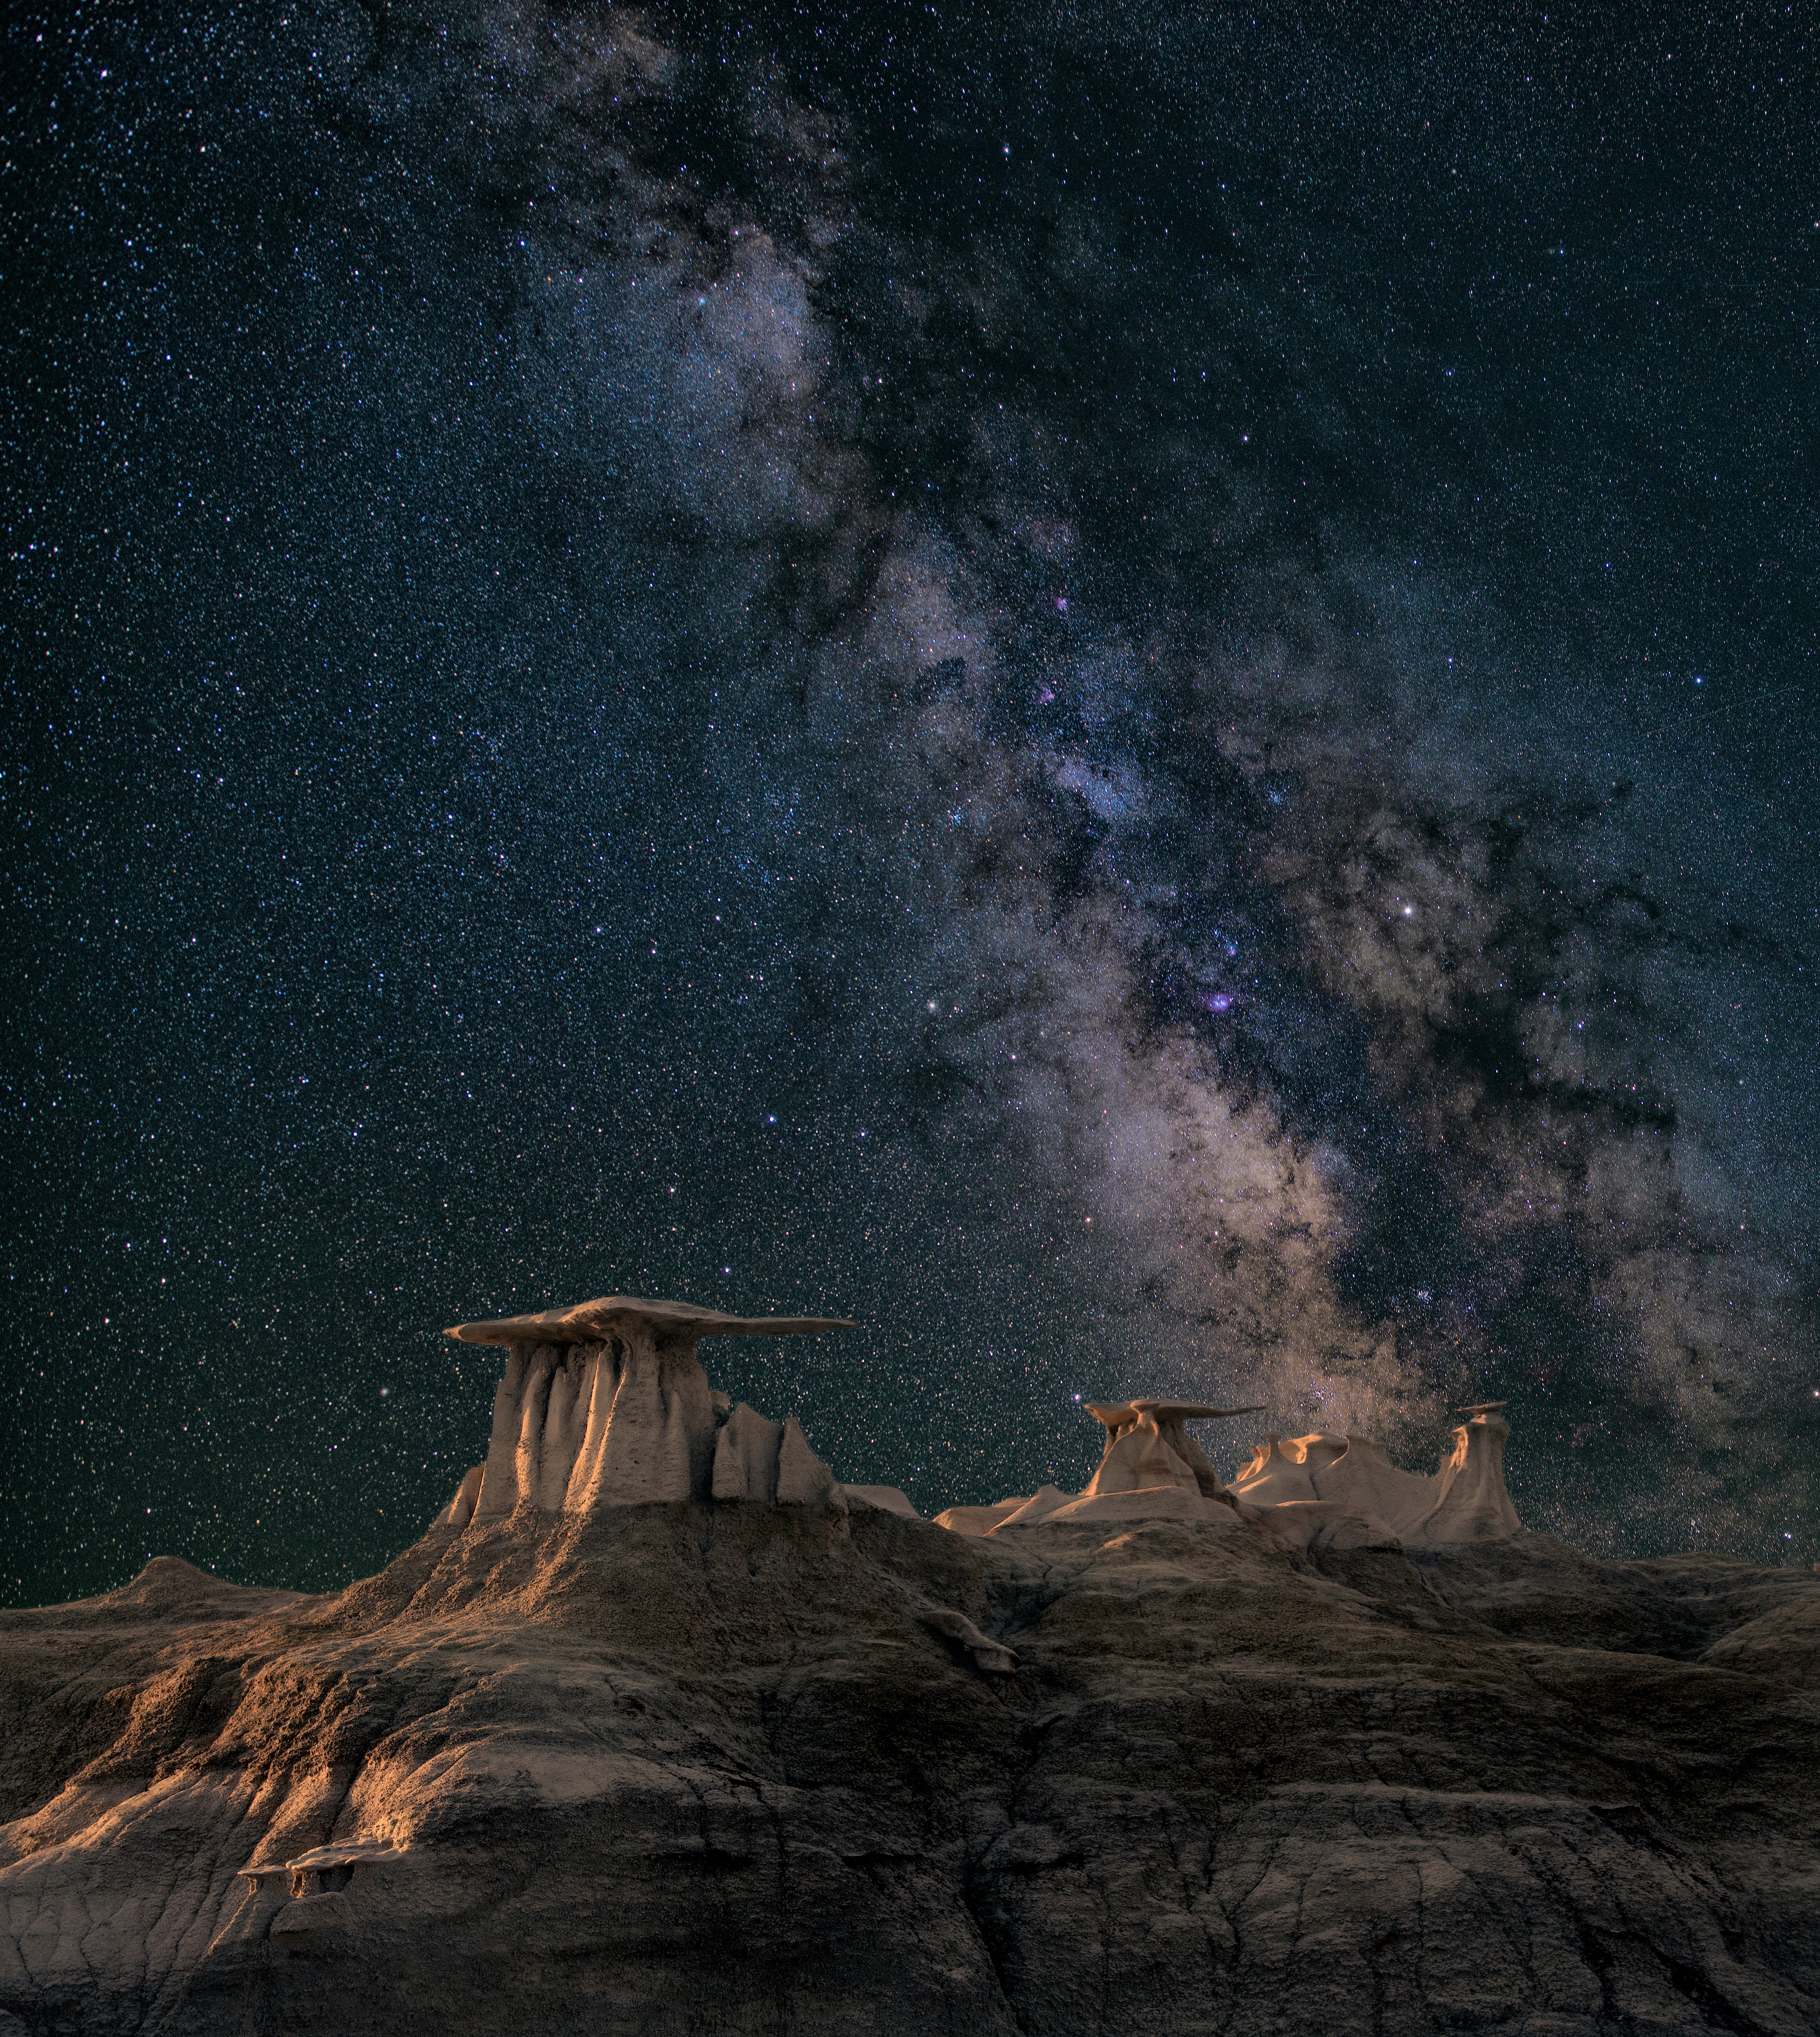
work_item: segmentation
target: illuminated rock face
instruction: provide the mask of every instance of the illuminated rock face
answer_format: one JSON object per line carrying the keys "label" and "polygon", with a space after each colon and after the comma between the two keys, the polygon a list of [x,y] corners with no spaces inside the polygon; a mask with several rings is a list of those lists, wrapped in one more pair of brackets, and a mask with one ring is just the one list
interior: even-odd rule
{"label": "illuminated rock face", "polygon": [[1139,1399],[1122,1405],[1087,1405],[1107,1430],[1106,1449],[1092,1480],[1078,1497],[1051,1487],[989,1506],[955,1507],[937,1517],[940,1525],[979,1538],[1042,1526],[1165,1517],[1197,1520],[1220,1528],[1243,1521],[1305,1548],[1395,1545],[1417,1549],[1508,1538],[1523,1529],[1504,1486],[1502,1452],[1510,1430],[1493,1406],[1467,1410],[1472,1419],[1455,1432],[1453,1454],[1435,1475],[1423,1477],[1392,1464],[1381,1442],[1359,1435],[1268,1436],[1229,1488],[1182,1427],[1186,1422],[1255,1412]]}
{"label": "illuminated rock face", "polygon": [[1393,1465],[1380,1442],[1356,1434],[1338,1437],[1316,1434],[1286,1440],[1274,1434],[1267,1437],[1230,1490],[1249,1506],[1292,1510],[1299,1507],[1342,1508],[1379,1525],[1409,1548],[1508,1538],[1523,1529],[1505,1487],[1502,1458],[1510,1427],[1494,1409],[1474,1410],[1470,1420],[1455,1431],[1452,1455],[1433,1476],[1421,1477]]}
{"label": "illuminated rock face", "polygon": [[813,1453],[793,1417],[778,1425],[712,1389],[695,1349],[705,1336],[808,1334],[851,1325],[834,1318],[741,1318],[668,1302],[616,1295],[543,1314],[458,1325],[445,1333],[461,1342],[505,1347],[509,1354],[497,1395],[487,1460],[469,1472],[437,1525],[459,1528],[500,1521],[521,1507],[587,1516],[613,1506],[696,1500],[812,1505],[838,1504],[838,1485]]}
{"label": "illuminated rock face", "polygon": [[698,1386],[675,1325],[511,1341],[494,1448],[447,1518],[376,1576],[323,1597],[234,1587],[168,1557],[104,1599],[0,1615],[0,2036],[244,2037],[248,2031],[593,2037],[604,2030],[811,2037],[854,2031],[1327,2037],[1468,2029],[1525,2037],[1732,2031],[1807,2037],[1820,2027],[1820,1839],[1812,1722],[1820,1695],[1820,1578],[1701,1556],[1602,1565],[1515,1526],[1498,1474],[1504,1423],[1475,1419],[1434,1478],[1401,1472],[1366,1438],[1269,1438],[1233,1492],[1179,1433],[1205,1411],[1154,1401],[1098,1411],[1107,1446],[1092,1488],[975,1508],[959,1534],[919,1520],[894,1488],[835,1488],[796,1431]]}
{"label": "illuminated rock face", "polygon": [[1255,1408],[1224,1409],[1206,1405],[1145,1399],[1118,1405],[1088,1404],[1088,1410],[1107,1430],[1103,1460],[1082,1496],[1088,1498],[1170,1487],[1217,1499],[1224,1490],[1213,1466],[1186,1433],[1182,1424],[1189,1419],[1226,1419],[1258,1410]]}
{"label": "illuminated rock face", "polygon": [[1106,1429],[1105,1448],[1094,1476],[1079,1496],[1046,1485],[1028,1498],[1012,1498],[989,1506],[952,1507],[937,1517],[939,1524],[963,1535],[984,1536],[1045,1525],[1086,1525],[1167,1517],[1209,1522],[1215,1526],[1236,1526],[1238,1514],[1213,1465],[1182,1427],[1186,1420],[1228,1418],[1256,1408],[1222,1409],[1204,1405],[1145,1399],[1119,1404],[1086,1404],[1087,1409]]}
{"label": "illuminated rock face", "polygon": [[6,2037],[599,2037],[603,2031],[744,2037],[1426,2037],[1471,2030],[1489,2037],[1811,2037],[1820,2027],[1820,1578],[1697,1556],[1599,1564],[1540,1534],[1414,1551],[1292,1545],[1219,1502],[1177,1487],[1139,1531],[1116,1510],[1159,1506],[1141,1491],[1099,1495],[1075,1529],[967,1539],[884,1506],[611,1506],[585,1519],[526,1506],[494,1523],[431,1532],[379,1575],[322,1597],[240,1589],[166,1558],[105,1599],[0,1615],[0,2031]]}

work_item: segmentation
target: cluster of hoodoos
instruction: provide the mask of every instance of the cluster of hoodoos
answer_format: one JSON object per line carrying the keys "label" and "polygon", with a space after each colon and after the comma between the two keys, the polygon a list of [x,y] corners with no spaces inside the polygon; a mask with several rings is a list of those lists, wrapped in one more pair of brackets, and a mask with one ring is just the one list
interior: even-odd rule
{"label": "cluster of hoodoos", "polygon": [[[814,1453],[794,1417],[776,1423],[711,1388],[696,1351],[708,1336],[812,1334],[851,1326],[838,1318],[744,1318],[673,1302],[615,1295],[535,1315],[460,1325],[446,1333],[462,1341],[507,1348],[486,1460],[468,1472],[441,1522],[456,1529],[505,1517],[521,1506],[586,1515],[610,1506],[687,1500],[844,1507],[853,1500],[911,1515],[910,1502],[897,1488],[842,1484]],[[1229,1487],[1187,1433],[1185,1423],[1258,1412],[1140,1398],[1119,1405],[1088,1404],[1106,1431],[1105,1453],[1080,1495],[1049,1486],[988,1506],[952,1507],[937,1524],[962,1535],[986,1537],[1053,1525],[1172,1517],[1251,1526],[1302,1546],[1437,1545],[1507,1537],[1521,1528],[1504,1485],[1502,1457],[1508,1429],[1495,1403],[1466,1408],[1449,1459],[1431,1476],[1408,1472],[1391,1463],[1380,1443],[1360,1435],[1269,1436]]]}

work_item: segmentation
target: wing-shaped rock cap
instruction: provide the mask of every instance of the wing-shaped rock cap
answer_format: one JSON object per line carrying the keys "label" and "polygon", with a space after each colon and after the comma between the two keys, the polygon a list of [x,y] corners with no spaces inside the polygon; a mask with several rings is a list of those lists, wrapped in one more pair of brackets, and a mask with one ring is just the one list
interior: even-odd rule
{"label": "wing-shaped rock cap", "polygon": [[1176,1423],[1186,1419],[1228,1419],[1241,1414],[1262,1411],[1262,1404],[1236,1408],[1224,1408],[1199,1404],[1184,1404],[1145,1398],[1121,1404],[1083,1404],[1086,1409],[1115,1434],[1135,1423],[1142,1415],[1150,1415],[1161,1423]]}
{"label": "wing-shaped rock cap", "polygon": [[1112,1495],[1173,1487],[1216,1499],[1224,1490],[1215,1468],[1182,1427],[1183,1422],[1259,1411],[1254,1408],[1234,1409],[1145,1397],[1118,1404],[1084,1404],[1086,1409],[1107,1430],[1105,1453],[1083,1498],[1098,1498]]}
{"label": "wing-shaped rock cap", "polygon": [[693,1342],[709,1336],[776,1336],[813,1333],[856,1326],[850,1320],[802,1317],[746,1318],[668,1300],[613,1295],[530,1315],[457,1325],[444,1331],[449,1338],[475,1344],[509,1347],[597,1342],[617,1332],[638,1330]]}

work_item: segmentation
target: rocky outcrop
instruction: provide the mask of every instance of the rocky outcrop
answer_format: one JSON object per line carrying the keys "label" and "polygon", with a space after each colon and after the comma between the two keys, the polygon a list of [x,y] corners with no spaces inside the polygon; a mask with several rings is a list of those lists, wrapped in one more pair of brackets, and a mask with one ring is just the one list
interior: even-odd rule
{"label": "rocky outcrop", "polygon": [[1504,1480],[1504,1451],[1510,1431],[1498,1403],[1464,1410],[1470,1419],[1455,1432],[1453,1453],[1432,1477],[1404,1472],[1392,1464],[1380,1442],[1361,1435],[1310,1434],[1288,1440],[1270,1434],[1232,1484],[1233,1495],[1248,1505],[1281,1509],[1315,1506],[1343,1509],[1394,1536],[1403,1547],[1412,1548],[1506,1538],[1522,1530]]}
{"label": "rocky outcrop", "polygon": [[428,1533],[379,1575],[324,1598],[237,1589],[166,1558],[104,1598],[0,1617],[0,2037],[243,2037],[249,2032],[581,2037],[604,2029],[798,2037],[931,2031],[1029,2037],[1329,2037],[1470,2030],[1528,2037],[1712,2031],[1808,2037],[1820,2020],[1811,1895],[1820,1882],[1820,1577],[1699,1559],[1601,1564],[1520,1529],[1504,1490],[1499,1410],[1476,1408],[1433,1478],[1401,1472],[1368,1438],[1271,1435],[1229,1488],[1183,1427],[1229,1411],[1156,1400],[1094,1408],[1107,1446],[1092,1482],[921,1520],[895,1488],[838,1485],[792,1419],[776,1423],[711,1389],[694,1354],[703,1336],[824,1328],[613,1298],[452,1332],[508,1351],[489,1452]]}
{"label": "rocky outcrop", "polygon": [[[709,1336],[805,1334],[852,1326],[840,1318],[743,1318],[671,1301],[614,1295],[537,1314],[464,1324],[445,1332],[451,1339],[506,1349],[486,1461],[467,1472],[437,1525],[459,1530],[504,1520],[521,1509],[588,1517],[611,1506],[683,1501],[842,1506],[843,1487],[813,1451],[794,1417],[778,1423],[712,1389],[696,1351]],[[1398,1470],[1377,1442],[1362,1436],[1269,1436],[1229,1489],[1184,1425],[1260,1411],[1142,1397],[1118,1404],[1085,1404],[1107,1432],[1101,1462],[1079,1496],[1050,1486],[986,1506],[956,1506],[938,1516],[938,1525],[967,1536],[1154,1517],[1221,1523],[1234,1513],[1298,1547],[1426,1546],[1508,1536],[1521,1528],[1504,1484],[1502,1403],[1468,1409],[1451,1457],[1432,1479]]]}
{"label": "rocky outcrop", "polygon": [[1088,1404],[1088,1410],[1107,1429],[1106,1449],[1083,1497],[1173,1487],[1216,1499],[1225,1490],[1213,1467],[1182,1427],[1190,1419],[1228,1419],[1258,1408],[1224,1409],[1205,1405],[1146,1399],[1118,1405]]}
{"label": "rocky outcrop", "polygon": [[1495,1403],[1462,1410],[1471,1419],[1455,1432],[1452,1456],[1429,1478],[1405,1472],[1391,1463],[1382,1444],[1365,1436],[1313,1434],[1287,1440],[1271,1432],[1229,1487],[1186,1431],[1184,1423],[1257,1412],[1145,1399],[1114,1405],[1084,1404],[1107,1430],[1106,1449],[1093,1478],[1078,1497],[1046,1485],[1033,1495],[946,1510],[938,1523],[964,1536],[986,1538],[1041,1526],[1160,1517],[1221,1524],[1232,1514],[1299,1548],[1423,1548],[1508,1537],[1522,1530],[1504,1480],[1504,1447],[1510,1432]]}
{"label": "rocky outcrop", "polygon": [[1085,1522],[984,1539],[949,1533],[848,1493],[848,1508],[675,1502],[437,1527],[379,1576],[323,1599],[239,1591],[166,1559],[127,1590],[80,1604],[0,1615],[0,2010],[36,2037],[241,2037],[245,2031],[572,2037],[607,2029],[824,2037],[853,2031],[1329,2037],[1472,2030],[1525,2037],[1722,2031],[1808,2037],[1820,2020],[1811,1892],[1819,1882],[1820,1578],[1701,1559],[1603,1565],[1539,1536],[1304,1554],[1216,1501],[1206,1517]]}
{"label": "rocky outcrop", "polygon": [[794,1416],[780,1424],[766,1419],[743,1403],[732,1408],[720,1428],[715,1442],[710,1491],[716,1502],[749,1500],[780,1504],[814,1505],[838,1503],[841,1492],[828,1468],[815,1457]]}
{"label": "rocky outcrop", "polygon": [[445,1333],[461,1342],[505,1347],[509,1356],[496,1396],[488,1457],[465,1476],[441,1521],[455,1529],[504,1519],[521,1507],[587,1516],[608,1506],[706,1499],[823,1505],[838,1500],[836,1480],[814,1456],[794,1418],[777,1425],[713,1391],[696,1351],[706,1336],[805,1334],[853,1326],[842,1319],[744,1318],[668,1301],[614,1295],[535,1315],[458,1325]]}

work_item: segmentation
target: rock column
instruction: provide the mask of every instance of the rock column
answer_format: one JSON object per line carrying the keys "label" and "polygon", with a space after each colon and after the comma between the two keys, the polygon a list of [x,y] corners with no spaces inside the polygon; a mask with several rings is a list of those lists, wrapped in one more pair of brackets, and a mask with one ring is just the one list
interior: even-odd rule
{"label": "rock column", "polygon": [[495,1398],[491,1442],[485,1465],[470,1473],[441,1521],[442,1525],[488,1524],[524,1507],[589,1514],[614,1506],[679,1501],[755,1499],[771,1503],[827,1504],[838,1493],[833,1475],[814,1455],[794,1418],[777,1425],[713,1393],[695,1351],[700,1338],[714,1334],[785,1334],[849,1326],[829,1319],[743,1319],[668,1302],[615,1296],[543,1315],[461,1325],[447,1333],[461,1341],[504,1346],[509,1355]]}

